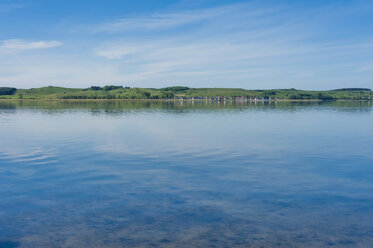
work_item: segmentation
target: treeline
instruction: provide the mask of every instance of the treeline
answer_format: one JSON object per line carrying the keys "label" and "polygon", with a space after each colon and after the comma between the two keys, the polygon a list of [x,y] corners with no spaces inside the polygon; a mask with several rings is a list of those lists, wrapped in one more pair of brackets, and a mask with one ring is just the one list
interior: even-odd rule
{"label": "treeline", "polygon": [[16,88],[8,87],[0,87],[0,95],[13,95],[15,94],[17,90]]}
{"label": "treeline", "polygon": [[82,90],[85,91],[89,90],[98,91],[98,90],[109,91],[119,89],[130,89],[130,87],[117,86],[113,85],[107,85],[103,87],[97,86],[92,86],[88,88]]}
{"label": "treeline", "polygon": [[164,91],[179,92],[185,91],[190,89],[189,87],[183,86],[172,86],[174,87],[169,87],[161,88],[160,90]]}
{"label": "treeline", "polygon": [[142,92],[132,92],[128,94],[120,94],[108,93],[100,94],[74,95],[66,95],[58,96],[58,99],[169,99],[174,98],[175,95],[171,92],[162,92],[159,94],[153,94],[149,92],[144,91]]}
{"label": "treeline", "polygon": [[311,100],[316,99],[316,100],[331,101],[339,99],[335,97],[330,95],[321,93],[318,93],[314,95],[312,94],[293,94],[289,96],[289,99],[294,100],[298,100],[296,99],[303,100],[307,100],[307,99]]}
{"label": "treeline", "polygon": [[327,91],[308,91],[292,89],[268,90],[258,90],[250,92],[250,97],[255,96],[253,97],[274,98],[282,99],[299,100],[321,100],[325,101],[342,100],[373,100],[373,93],[370,89],[360,88],[345,88],[347,89],[342,89]]}
{"label": "treeline", "polygon": [[335,91],[372,91],[371,89],[365,88],[343,88],[334,90]]}
{"label": "treeline", "polygon": [[82,90],[86,93],[82,94],[78,93],[70,94],[65,94],[58,96],[58,99],[169,99],[175,97],[175,93],[189,89],[188,87],[178,86],[159,89],[151,89],[135,88],[112,85],[107,85],[103,87],[97,86],[92,86]]}

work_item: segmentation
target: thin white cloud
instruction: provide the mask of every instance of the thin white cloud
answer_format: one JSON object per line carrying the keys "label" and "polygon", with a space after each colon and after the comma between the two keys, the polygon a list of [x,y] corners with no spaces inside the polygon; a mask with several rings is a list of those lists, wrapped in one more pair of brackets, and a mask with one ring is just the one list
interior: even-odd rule
{"label": "thin white cloud", "polygon": [[10,39],[8,40],[4,40],[0,42],[0,52],[14,52],[18,51],[27,50],[44,49],[57,47],[62,45],[62,42],[54,41],[27,41],[19,39]]}
{"label": "thin white cloud", "polygon": [[358,68],[357,71],[360,72],[369,72],[373,71],[373,64],[368,64],[370,65],[365,65]]}
{"label": "thin white cloud", "polygon": [[202,15],[198,16],[191,14],[175,14],[171,15],[156,15],[144,18],[136,18],[122,19],[112,23],[107,23],[99,26],[93,31],[98,32],[117,32],[129,30],[154,30],[159,29],[170,28],[187,24],[202,20],[207,18],[210,16]]}
{"label": "thin white cloud", "polygon": [[141,52],[139,51],[149,50],[145,47],[147,47],[147,45],[142,45],[136,44],[138,45],[132,44],[127,44],[129,45],[111,46],[113,47],[98,48],[94,49],[94,53],[96,56],[100,56],[105,58],[108,59],[122,59],[123,57],[130,56],[134,54]]}
{"label": "thin white cloud", "polygon": [[94,32],[119,32],[129,30],[156,30],[175,27],[180,26],[187,24],[212,18],[227,11],[220,8],[218,9],[210,9],[204,10],[192,11],[181,13],[155,14],[147,17],[135,18],[124,18],[110,23],[106,23],[98,26],[94,28]]}
{"label": "thin white cloud", "polygon": [[130,31],[158,31],[163,29],[167,29],[203,22],[203,21],[216,20],[220,17],[234,14],[238,11],[241,12],[243,8],[246,15],[255,16],[260,16],[264,14],[269,14],[279,10],[277,9],[259,9],[249,8],[252,6],[248,3],[234,4],[223,6],[204,9],[190,10],[189,11],[165,13],[159,13],[141,17],[129,18],[124,18],[111,22],[101,24],[94,27],[92,32],[101,32],[112,33]]}
{"label": "thin white cloud", "polygon": [[23,8],[26,5],[18,4],[0,4],[0,13],[6,13],[11,12],[17,9]]}
{"label": "thin white cloud", "polygon": [[197,41],[189,43],[187,42],[183,43],[178,40],[159,40],[146,43],[128,43],[99,49],[95,51],[96,55],[105,57],[107,59],[115,59],[125,63],[124,67],[129,67],[134,69],[125,72],[126,78],[132,81],[144,82],[150,79],[159,80],[169,78],[176,80],[184,79],[190,81],[197,79],[214,79],[216,83],[222,80],[217,78],[229,77],[232,79],[240,80],[251,78],[259,78],[263,75],[277,74],[275,69],[276,65],[281,66],[281,62],[288,61],[293,56],[310,52],[310,48],[292,47],[280,42],[263,42],[262,44],[252,43],[242,43],[231,41],[227,41],[218,40],[206,42]]}

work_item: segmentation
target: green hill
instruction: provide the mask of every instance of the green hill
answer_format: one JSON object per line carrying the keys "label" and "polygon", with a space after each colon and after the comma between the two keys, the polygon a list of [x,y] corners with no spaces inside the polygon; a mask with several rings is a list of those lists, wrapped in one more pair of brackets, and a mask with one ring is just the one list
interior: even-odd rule
{"label": "green hill", "polygon": [[219,97],[231,98],[238,97],[251,98],[287,100],[373,100],[373,95],[371,89],[359,88],[349,88],[326,91],[311,91],[291,89],[250,90],[237,88],[191,88],[184,86],[176,86],[157,89],[153,88],[133,88],[110,85],[102,87],[98,86],[93,86],[89,88],[67,88],[50,86],[41,88],[21,89],[17,89],[10,87],[0,87],[0,99],[175,99],[188,98],[209,99]]}

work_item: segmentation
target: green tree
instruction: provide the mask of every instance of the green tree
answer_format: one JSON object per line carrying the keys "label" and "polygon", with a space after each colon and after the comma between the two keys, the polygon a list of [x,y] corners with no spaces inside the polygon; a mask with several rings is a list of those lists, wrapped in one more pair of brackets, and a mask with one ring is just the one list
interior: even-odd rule
{"label": "green tree", "polygon": [[144,98],[149,99],[151,95],[149,92],[144,92],[143,94]]}

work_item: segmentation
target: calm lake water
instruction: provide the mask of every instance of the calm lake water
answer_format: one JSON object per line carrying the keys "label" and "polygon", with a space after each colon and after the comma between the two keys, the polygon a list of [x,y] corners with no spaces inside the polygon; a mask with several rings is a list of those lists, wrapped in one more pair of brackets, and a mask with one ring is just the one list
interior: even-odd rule
{"label": "calm lake water", "polygon": [[242,247],[373,247],[373,120],[372,103],[362,102],[306,103],[232,103],[100,102],[0,102],[0,247]]}

